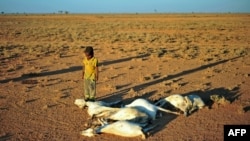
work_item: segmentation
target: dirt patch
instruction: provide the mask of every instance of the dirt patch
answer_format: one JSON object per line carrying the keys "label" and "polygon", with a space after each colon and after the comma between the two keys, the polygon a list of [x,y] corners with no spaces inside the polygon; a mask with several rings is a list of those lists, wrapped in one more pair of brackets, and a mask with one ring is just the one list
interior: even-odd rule
{"label": "dirt patch", "polygon": [[163,113],[161,118],[157,118],[154,122],[159,125],[151,131],[147,140],[204,140],[208,141],[223,140],[223,124],[250,124],[250,91],[249,87],[250,81],[250,56],[249,39],[247,35],[250,35],[249,14],[190,14],[180,15],[176,14],[124,15],[67,15],[24,15],[0,15],[0,66],[0,140],[107,140],[140,140],[141,138],[127,138],[106,134],[101,134],[92,138],[83,136],[79,133],[84,130],[89,118],[85,109],[79,109],[74,103],[74,99],[83,97],[83,83],[81,77],[83,51],[86,46],[91,45],[95,48],[95,55],[99,60],[100,74],[97,86],[97,100],[107,101],[123,100],[124,104],[128,103],[138,97],[142,97],[152,101],[152,102],[173,94],[197,94],[203,98],[207,106],[206,108],[199,110],[187,117]]}

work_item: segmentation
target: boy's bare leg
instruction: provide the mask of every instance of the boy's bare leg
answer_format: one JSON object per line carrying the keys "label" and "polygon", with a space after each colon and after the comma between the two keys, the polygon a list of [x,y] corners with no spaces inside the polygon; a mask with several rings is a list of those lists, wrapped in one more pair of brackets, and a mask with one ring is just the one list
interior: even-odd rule
{"label": "boy's bare leg", "polygon": [[84,80],[84,98],[87,102],[90,98],[90,82],[89,81],[91,80],[85,79]]}
{"label": "boy's bare leg", "polygon": [[90,97],[89,97],[91,101],[95,101],[96,91],[96,82],[92,80],[90,80],[90,84],[89,87],[90,85],[89,90],[90,90],[89,92],[90,96],[89,94]]}

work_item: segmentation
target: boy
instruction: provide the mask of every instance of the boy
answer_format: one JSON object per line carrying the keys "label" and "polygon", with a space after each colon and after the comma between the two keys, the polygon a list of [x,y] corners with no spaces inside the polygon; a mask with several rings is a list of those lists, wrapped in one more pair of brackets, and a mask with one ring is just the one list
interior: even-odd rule
{"label": "boy", "polygon": [[98,79],[98,62],[97,58],[94,57],[94,54],[93,47],[89,46],[85,49],[84,53],[85,57],[83,60],[83,66],[82,79],[84,79],[84,92],[85,100],[88,101],[95,101],[96,89],[96,82]]}

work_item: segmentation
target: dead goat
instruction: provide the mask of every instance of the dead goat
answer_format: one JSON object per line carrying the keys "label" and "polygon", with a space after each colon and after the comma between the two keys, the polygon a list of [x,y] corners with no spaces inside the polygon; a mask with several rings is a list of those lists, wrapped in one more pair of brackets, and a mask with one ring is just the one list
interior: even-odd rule
{"label": "dead goat", "polygon": [[[97,105],[104,106],[113,107],[113,106],[118,104],[122,102],[120,101],[111,102],[107,103],[109,102],[99,101],[98,101],[93,102]],[[84,108],[86,105],[87,107],[86,102],[84,99],[75,99],[74,104],[76,105],[80,108]]]}
{"label": "dead goat", "polygon": [[174,107],[179,109],[184,112],[184,115],[187,116],[190,114],[195,110],[203,108],[205,105],[202,99],[197,95],[193,95],[183,96],[179,94],[176,94],[169,96],[163,99],[162,99],[155,103],[155,105],[163,106],[164,104],[169,103],[174,106]]}
{"label": "dead goat", "polygon": [[191,114],[193,111],[201,109],[205,107],[205,104],[201,97],[197,95],[192,94],[192,95],[185,96],[185,98],[191,106],[189,106],[188,110],[188,114]]}
{"label": "dead goat", "polygon": [[171,113],[179,115],[179,113],[171,111],[155,105],[150,103],[148,100],[141,98],[139,98],[135,100],[131,103],[127,105],[124,106],[127,107],[134,107],[146,113],[150,116],[150,118],[154,120],[156,119],[156,115],[158,110],[169,113]]}
{"label": "dead goat", "polygon": [[87,111],[90,116],[93,120],[94,117],[98,118],[102,118],[108,120],[115,120],[113,121],[122,120],[128,120],[140,123],[147,123],[150,119],[150,118],[148,114],[144,112],[139,110],[138,108],[134,107],[113,108],[111,107],[101,106],[99,106],[92,104],[94,103],[90,104],[88,101],[88,109]]}
{"label": "dead goat", "polygon": [[126,137],[136,137],[141,136],[142,139],[146,139],[147,137],[146,133],[153,129],[156,126],[151,126],[146,128],[147,124],[140,124],[124,120],[120,120],[109,124],[105,124],[95,129],[90,128],[85,130],[81,132],[81,135],[92,137],[93,136],[96,134],[105,133],[121,136]]}

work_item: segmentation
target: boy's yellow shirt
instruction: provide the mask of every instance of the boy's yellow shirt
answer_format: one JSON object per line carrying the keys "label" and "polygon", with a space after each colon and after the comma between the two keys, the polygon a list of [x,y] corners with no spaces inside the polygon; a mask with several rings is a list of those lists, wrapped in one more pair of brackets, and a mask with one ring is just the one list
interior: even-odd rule
{"label": "boy's yellow shirt", "polygon": [[98,62],[97,58],[93,57],[89,60],[86,59],[88,58],[84,58],[83,60],[84,72],[84,79],[88,79],[95,80],[96,67],[97,67]]}

